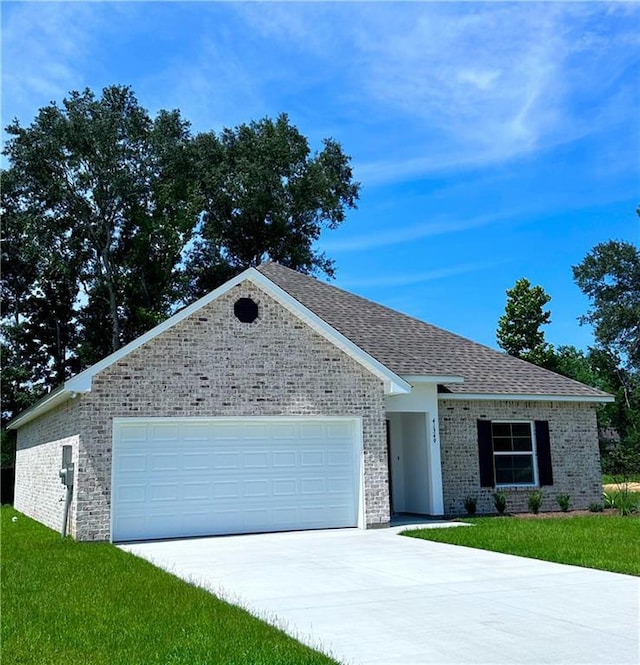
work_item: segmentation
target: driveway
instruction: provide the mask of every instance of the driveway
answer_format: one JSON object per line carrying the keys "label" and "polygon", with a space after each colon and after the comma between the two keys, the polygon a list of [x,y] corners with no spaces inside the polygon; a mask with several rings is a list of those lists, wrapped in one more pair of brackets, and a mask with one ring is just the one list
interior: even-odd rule
{"label": "driveway", "polygon": [[346,529],[191,539],[122,545],[122,549],[144,558],[186,580],[197,583],[278,626],[301,641],[326,652],[343,663],[364,664],[472,663],[633,664],[639,663],[639,580],[633,577],[397,536],[401,528],[378,530]]}

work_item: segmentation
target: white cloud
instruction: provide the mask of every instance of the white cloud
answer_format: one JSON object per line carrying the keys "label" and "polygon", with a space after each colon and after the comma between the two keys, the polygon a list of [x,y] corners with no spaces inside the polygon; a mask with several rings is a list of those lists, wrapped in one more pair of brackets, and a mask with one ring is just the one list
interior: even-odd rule
{"label": "white cloud", "polygon": [[329,252],[352,251],[364,251],[377,248],[403,244],[430,237],[460,232],[474,228],[479,228],[499,223],[514,217],[511,211],[498,214],[458,220],[445,219],[435,220],[406,227],[396,226],[391,230],[384,230],[341,240],[330,240],[322,242],[322,249]]}
{"label": "white cloud", "polygon": [[497,266],[506,263],[506,261],[464,264],[434,270],[426,272],[412,273],[389,274],[381,277],[369,277],[361,279],[347,279],[339,281],[339,285],[344,288],[399,287],[424,283],[434,281],[439,281],[454,276],[484,270],[489,270],[493,269]]}

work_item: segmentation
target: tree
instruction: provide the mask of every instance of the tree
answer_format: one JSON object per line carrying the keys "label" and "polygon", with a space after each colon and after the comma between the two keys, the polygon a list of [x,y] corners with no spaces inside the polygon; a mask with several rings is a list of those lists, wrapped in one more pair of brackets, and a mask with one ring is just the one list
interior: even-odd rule
{"label": "tree", "polygon": [[344,221],[346,208],[355,208],[360,185],[353,181],[349,158],[333,139],[325,139],[323,149],[312,155],[306,138],[290,122],[285,113],[274,121],[268,118],[215,133],[199,134],[194,141],[197,156],[198,190],[203,213],[194,245],[187,260],[186,271],[192,297],[199,296],[218,285],[231,275],[268,258],[305,273],[322,272],[333,276],[334,262],[312,247],[324,228],[335,229]]}
{"label": "tree", "polygon": [[128,87],[112,86],[104,89],[98,100],[90,90],[72,92],[61,108],[54,103],[40,110],[32,125],[23,129],[16,120],[6,129],[10,137],[4,152],[11,162],[7,176],[20,192],[15,205],[15,215],[29,220],[37,235],[44,233],[54,241],[48,252],[51,260],[62,266],[68,264],[69,254],[80,269],[70,277],[75,284],[79,283],[86,302],[77,309],[77,320],[85,338],[80,352],[86,365],[117,349],[169,313],[179,278],[178,266],[184,245],[192,232],[195,216],[191,188],[192,180],[189,127],[177,111],[161,111],[153,121]]}
{"label": "tree", "polygon": [[498,345],[507,353],[518,358],[546,367],[551,361],[552,347],[544,341],[544,332],[539,328],[550,323],[550,311],[542,309],[551,299],[541,286],[532,286],[528,279],[522,278],[517,280],[513,288],[506,290],[507,300],[504,315],[500,316],[497,332]]}
{"label": "tree", "polygon": [[593,325],[595,338],[601,346],[618,358],[621,364],[634,371],[640,367],[640,251],[630,243],[615,241],[610,241],[596,246],[579,265],[573,267],[574,278],[578,286],[591,299],[591,309],[580,321]]}
{"label": "tree", "polygon": [[313,247],[323,228],[335,229],[344,219],[346,210],[356,206],[360,186],[352,180],[350,161],[337,142],[326,138],[322,150],[312,155],[306,138],[290,124],[286,115],[192,137],[188,122],[176,111],[160,111],[152,119],[127,86],[109,86],[98,97],[89,90],[72,92],[59,106],[54,102],[41,109],[27,128],[14,121],[5,129],[10,137],[3,152],[10,166],[2,172],[2,362],[3,424],[46,391],[150,329],[182,305],[216,287],[241,270],[269,258],[301,271],[333,273],[333,262]]}
{"label": "tree", "polygon": [[614,470],[640,471],[640,251],[633,244],[617,241],[598,244],[579,265],[573,267],[575,281],[591,302],[591,308],[580,322],[593,324],[596,346],[590,353],[598,366],[600,374],[608,378],[609,388],[604,388],[616,396],[616,404],[608,406],[607,412],[611,425],[620,437],[620,445],[609,455],[602,460]]}

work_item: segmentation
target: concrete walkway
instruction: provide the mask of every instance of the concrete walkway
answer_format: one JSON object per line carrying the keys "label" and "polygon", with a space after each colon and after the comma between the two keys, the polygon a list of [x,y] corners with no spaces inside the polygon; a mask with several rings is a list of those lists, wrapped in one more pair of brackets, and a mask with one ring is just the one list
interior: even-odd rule
{"label": "concrete walkway", "polygon": [[396,535],[405,526],[390,529],[365,531],[349,529],[191,539],[123,545],[122,549],[144,558],[186,580],[194,582],[276,624],[291,635],[345,663],[372,665],[433,663],[542,664],[638,664],[639,660],[639,580],[633,577],[413,539]]}

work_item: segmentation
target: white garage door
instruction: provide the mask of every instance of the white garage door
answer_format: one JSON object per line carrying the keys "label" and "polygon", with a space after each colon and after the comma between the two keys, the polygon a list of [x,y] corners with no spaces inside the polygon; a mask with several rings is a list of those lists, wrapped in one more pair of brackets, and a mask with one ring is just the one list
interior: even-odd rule
{"label": "white garage door", "polygon": [[357,526],[360,489],[360,425],[358,419],[190,419],[160,419],[118,419],[114,420],[112,491],[112,540],[116,541],[208,535]]}

